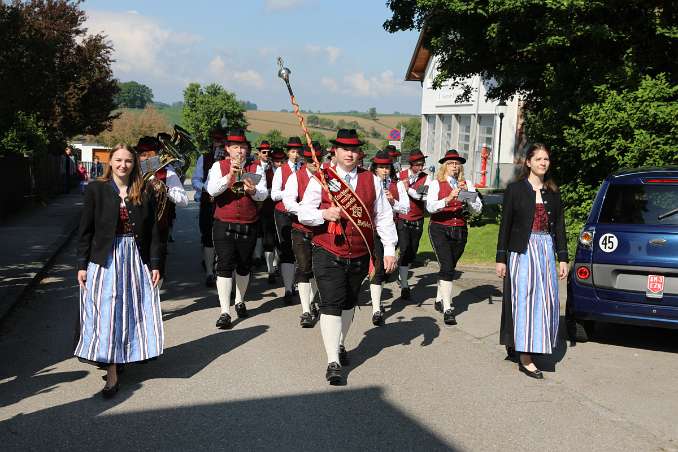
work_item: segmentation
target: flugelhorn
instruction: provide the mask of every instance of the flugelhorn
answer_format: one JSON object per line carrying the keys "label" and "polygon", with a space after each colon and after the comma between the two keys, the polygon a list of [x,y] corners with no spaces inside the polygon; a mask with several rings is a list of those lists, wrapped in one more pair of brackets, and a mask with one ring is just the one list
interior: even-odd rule
{"label": "flugelhorn", "polygon": [[[245,193],[244,180],[242,179],[243,167],[243,162],[240,157],[237,162],[238,168],[235,172],[235,180],[231,185],[230,189],[234,194],[239,195],[244,195]],[[236,163],[232,158],[231,165]]]}

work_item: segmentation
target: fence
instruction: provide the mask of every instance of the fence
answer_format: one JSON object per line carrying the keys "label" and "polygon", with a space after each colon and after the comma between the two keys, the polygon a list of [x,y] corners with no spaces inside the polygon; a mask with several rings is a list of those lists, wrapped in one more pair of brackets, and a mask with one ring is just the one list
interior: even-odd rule
{"label": "fence", "polygon": [[[0,167],[3,171],[3,189],[0,193],[0,219],[19,210],[29,204],[47,201],[51,196],[66,192],[66,177],[61,172],[62,156],[49,154],[30,158],[13,154],[0,155]],[[68,180],[68,185],[70,189],[77,184],[77,177],[74,173]]]}

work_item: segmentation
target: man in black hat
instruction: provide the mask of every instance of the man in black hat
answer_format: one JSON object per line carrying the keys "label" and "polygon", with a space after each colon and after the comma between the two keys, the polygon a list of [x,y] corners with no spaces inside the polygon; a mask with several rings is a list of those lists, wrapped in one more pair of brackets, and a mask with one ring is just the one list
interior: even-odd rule
{"label": "man in black hat", "polygon": [[191,180],[192,186],[195,192],[194,200],[199,203],[199,227],[201,235],[201,242],[203,254],[203,263],[206,273],[205,285],[208,287],[215,287],[214,264],[215,266],[215,254],[212,236],[212,232],[214,209],[214,205],[212,197],[206,193],[206,182],[209,171],[214,163],[224,158],[224,144],[225,130],[220,127],[216,127],[210,131],[211,143],[211,149],[199,156]]}
{"label": "man in black hat", "polygon": [[[256,243],[257,228],[256,224],[259,216],[257,202],[265,201],[267,195],[266,180],[260,166],[247,162],[247,152],[250,146],[243,129],[232,129],[227,132],[225,139],[226,148],[229,158],[214,163],[209,172],[206,185],[208,194],[214,198],[215,204],[213,238],[217,256],[216,271],[217,277],[216,284],[222,313],[216,323],[217,328],[227,329],[231,327],[230,304],[230,296],[235,278],[235,310],[239,318],[247,317],[247,311],[244,300],[250,277],[254,247]],[[260,175],[258,183],[254,182],[252,173]]]}
{"label": "man in black hat", "polygon": [[[311,228],[299,222],[298,217],[299,206],[310,181],[319,169],[315,162],[311,150],[305,145],[303,154],[305,162],[301,169],[288,179],[283,196],[283,202],[287,211],[292,217],[292,227],[291,234],[292,246],[296,262],[295,280],[298,286],[299,295],[302,312],[299,325],[303,328],[312,328],[319,315],[318,309],[313,305],[313,300],[317,291],[317,285],[313,277],[312,262],[312,246],[311,242],[313,233]],[[322,150],[318,141],[312,141],[318,162],[322,157]]]}
{"label": "man in black hat", "polygon": [[254,163],[260,166],[265,175],[267,187],[269,194],[261,207],[259,225],[259,236],[255,250],[255,255],[257,259],[263,254],[267,268],[269,284],[275,284],[274,261],[275,250],[277,243],[276,231],[274,219],[274,208],[275,204],[270,197],[275,168],[273,165],[271,156],[272,148],[270,144],[267,140],[263,140],[257,147],[258,153],[257,159]]}
{"label": "man in black hat", "polygon": [[410,206],[407,214],[402,214],[398,216],[397,226],[400,255],[399,270],[401,289],[401,297],[404,301],[410,298],[410,290],[408,280],[409,265],[416,259],[419,244],[423,230],[425,210],[425,191],[431,180],[431,176],[423,171],[426,157],[419,149],[410,152],[408,159],[410,165],[409,169],[402,170],[397,177],[405,184],[409,196]]}
{"label": "man in black hat", "polygon": [[284,300],[286,305],[292,304],[293,300],[293,290],[295,269],[291,238],[292,217],[286,209],[282,200],[286,184],[289,178],[299,170],[301,164],[300,155],[303,146],[300,137],[290,137],[286,145],[288,161],[275,171],[272,184],[271,194],[271,198],[275,204],[275,208],[274,215],[278,239],[278,252],[280,260],[280,269],[285,290]]}
{"label": "man in black hat", "polygon": [[336,145],[336,168],[323,168],[321,178],[327,183],[324,188],[316,177],[310,180],[299,207],[298,217],[301,223],[313,228],[313,244],[312,265],[320,296],[320,328],[328,360],[326,378],[330,384],[340,384],[343,380],[341,364],[346,364],[348,359],[343,343],[351,324],[360,289],[370,267],[370,254],[374,246],[375,229],[384,247],[384,268],[387,273],[396,269],[395,246],[397,238],[391,207],[384,194],[381,181],[371,172],[357,168],[360,147],[363,143],[358,137],[355,130],[340,129],[332,142]]}

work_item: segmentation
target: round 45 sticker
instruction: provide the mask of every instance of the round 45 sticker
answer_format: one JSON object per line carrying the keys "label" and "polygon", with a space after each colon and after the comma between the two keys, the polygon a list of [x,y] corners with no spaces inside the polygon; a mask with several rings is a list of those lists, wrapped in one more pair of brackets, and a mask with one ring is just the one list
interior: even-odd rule
{"label": "round 45 sticker", "polygon": [[608,253],[614,252],[617,248],[619,243],[617,238],[614,234],[610,233],[605,233],[607,234],[602,235],[599,241],[599,247],[603,252]]}

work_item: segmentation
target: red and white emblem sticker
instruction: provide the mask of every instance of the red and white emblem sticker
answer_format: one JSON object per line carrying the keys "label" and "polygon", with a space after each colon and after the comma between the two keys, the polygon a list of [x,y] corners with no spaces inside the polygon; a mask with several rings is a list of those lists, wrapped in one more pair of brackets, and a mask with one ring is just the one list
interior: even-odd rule
{"label": "red and white emblem sticker", "polygon": [[647,292],[648,296],[657,296],[661,297],[663,293],[664,289],[664,284],[665,280],[664,276],[660,275],[648,275],[647,284]]}

